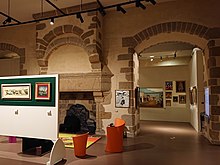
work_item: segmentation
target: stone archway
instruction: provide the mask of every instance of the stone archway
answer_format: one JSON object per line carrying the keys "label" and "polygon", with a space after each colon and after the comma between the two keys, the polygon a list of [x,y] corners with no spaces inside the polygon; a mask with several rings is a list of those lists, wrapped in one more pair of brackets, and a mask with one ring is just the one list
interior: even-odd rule
{"label": "stone archway", "polygon": [[6,43],[0,43],[0,50],[8,50],[17,54],[20,56],[20,75],[27,75],[27,71],[28,70],[24,69],[25,59],[25,48],[19,48],[14,45]]}
{"label": "stone archway", "polygon": [[37,47],[36,51],[37,55],[38,63],[40,67],[40,74],[46,74],[47,72],[48,63],[48,59],[54,50],[63,45],[69,44],[73,44],[73,45],[82,47],[87,53],[88,54],[90,63],[93,70],[101,70],[103,65],[102,64],[103,62],[101,57],[102,55],[101,47],[99,43],[97,42],[93,43],[91,40],[91,37],[94,37],[95,33],[94,30],[90,30],[86,31],[77,26],[69,25],[63,25],[56,27],[50,31],[41,38],[37,38],[36,43],[37,41]]}
{"label": "stone archway", "polygon": [[[177,41],[188,42],[197,45],[204,50],[206,62],[207,66],[205,66],[208,71],[207,80],[204,80],[204,84],[210,88],[210,108],[211,114],[210,118],[206,118],[206,129],[205,133],[207,138],[209,139],[211,143],[220,144],[220,106],[220,73],[220,60],[218,57],[220,53],[220,45],[216,42],[220,37],[220,27],[213,28],[189,22],[166,22],[149,27],[135,34],[135,35],[122,38],[122,47],[127,48],[128,54],[123,54],[118,55],[118,60],[130,60],[129,64],[131,63],[135,63],[134,59],[132,55],[135,52],[141,52],[145,48],[154,44],[165,41]],[[134,111],[129,109],[129,115],[125,115],[122,117],[132,120],[132,129],[133,133],[138,132],[139,124],[135,124],[136,119],[139,115]],[[132,79],[125,82],[119,82],[119,86],[123,84],[130,84],[130,90],[133,92],[131,100],[135,101],[134,80]],[[127,69],[125,68],[120,68],[128,71],[125,72],[126,76],[133,75],[134,65],[128,65]],[[178,40],[176,34],[178,34]]]}

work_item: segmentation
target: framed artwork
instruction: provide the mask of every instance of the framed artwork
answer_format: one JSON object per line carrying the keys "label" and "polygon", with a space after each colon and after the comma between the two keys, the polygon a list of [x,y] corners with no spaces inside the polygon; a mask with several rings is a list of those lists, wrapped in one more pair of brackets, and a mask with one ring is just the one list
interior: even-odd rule
{"label": "framed artwork", "polygon": [[186,104],[186,95],[179,95],[179,104]]}
{"label": "framed artwork", "polygon": [[167,92],[165,93],[166,99],[172,99],[172,92]]}
{"label": "framed artwork", "polygon": [[163,106],[163,88],[156,88],[144,87],[140,87],[140,107],[144,107],[159,108],[163,108],[164,104]]}
{"label": "framed artwork", "polygon": [[178,96],[173,96],[173,102],[178,102]]}
{"label": "framed artwork", "polygon": [[116,98],[115,103],[115,107],[118,108],[128,108],[130,103],[129,102],[130,99],[129,94],[129,90],[116,90],[115,93],[115,100]]}
{"label": "framed artwork", "polygon": [[135,89],[135,108],[138,109],[139,108],[140,100],[140,89],[141,88],[137,87]]}
{"label": "framed artwork", "polygon": [[31,100],[31,84],[29,83],[25,84],[1,84],[1,99],[16,100]]}
{"label": "framed artwork", "polygon": [[173,90],[173,82],[171,81],[165,81],[165,90]]}
{"label": "framed artwork", "polygon": [[186,92],[186,88],[185,90],[186,86],[184,85],[186,85],[185,81],[176,81],[176,92],[180,92],[185,93]]}
{"label": "framed artwork", "polygon": [[171,106],[171,100],[166,100],[166,106]]}
{"label": "framed artwork", "polygon": [[50,100],[50,82],[39,82],[35,83],[35,99],[38,100]]}
{"label": "framed artwork", "polygon": [[193,105],[193,99],[192,92],[192,88],[189,88],[189,100],[191,105]]}
{"label": "framed artwork", "polygon": [[195,85],[192,89],[192,102],[195,106],[197,103],[197,89]]}

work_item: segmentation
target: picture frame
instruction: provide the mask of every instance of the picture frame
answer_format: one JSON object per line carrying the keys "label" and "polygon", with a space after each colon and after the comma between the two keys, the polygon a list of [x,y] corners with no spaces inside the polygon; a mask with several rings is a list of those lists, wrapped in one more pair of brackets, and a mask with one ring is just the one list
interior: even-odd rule
{"label": "picture frame", "polygon": [[177,103],[178,101],[178,96],[173,96],[173,102]]}
{"label": "picture frame", "polygon": [[35,99],[38,100],[50,100],[50,82],[36,82],[35,85]]}
{"label": "picture frame", "polygon": [[115,107],[118,108],[129,108],[130,104],[130,94],[129,90],[115,90]]}
{"label": "picture frame", "polygon": [[173,90],[173,82],[171,81],[165,81],[165,90]]}
{"label": "picture frame", "polygon": [[195,85],[192,89],[192,104],[195,105],[197,104],[197,89]]}
{"label": "picture frame", "polygon": [[162,87],[140,87],[140,107],[149,108],[164,108],[164,103],[163,98],[164,98],[163,94],[164,96],[164,91]]}
{"label": "picture frame", "polygon": [[31,100],[31,84],[29,83],[25,83],[23,84],[1,84],[1,99],[14,100]]}
{"label": "picture frame", "polygon": [[139,109],[140,103],[140,87],[136,87],[135,90],[135,108],[138,109]]}
{"label": "picture frame", "polygon": [[186,82],[184,81],[176,81],[176,93],[185,93],[186,91]]}
{"label": "picture frame", "polygon": [[179,95],[179,104],[186,104],[186,95]]}
{"label": "picture frame", "polygon": [[172,99],[172,92],[165,92],[165,95],[166,99]]}
{"label": "picture frame", "polygon": [[171,100],[166,100],[166,106],[171,106]]}

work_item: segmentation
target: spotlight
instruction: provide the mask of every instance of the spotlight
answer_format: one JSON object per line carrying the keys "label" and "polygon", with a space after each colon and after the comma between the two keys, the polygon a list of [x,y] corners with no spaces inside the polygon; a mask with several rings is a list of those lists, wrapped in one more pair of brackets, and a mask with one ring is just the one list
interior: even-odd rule
{"label": "spotlight", "polygon": [[3,25],[8,24],[6,23],[11,23],[11,17],[7,17],[7,19],[3,21]]}
{"label": "spotlight", "polygon": [[117,7],[117,11],[121,11],[124,15],[126,12],[126,10],[119,5]]}
{"label": "spotlight", "polygon": [[97,0],[97,2],[100,8],[98,9],[101,15],[104,16],[106,15],[106,13],[103,6],[99,0]]}
{"label": "spotlight", "polygon": [[151,58],[150,61],[153,61],[155,59]]}
{"label": "spotlight", "polygon": [[147,7],[143,5],[140,0],[136,0],[136,7],[139,7],[143,9],[144,11],[146,8]]}
{"label": "spotlight", "polygon": [[100,7],[99,10],[100,14],[103,16],[107,15],[106,14],[105,10],[103,10],[105,9]]}
{"label": "spotlight", "polygon": [[175,59],[177,55],[176,54],[176,50],[174,54],[174,59]]}
{"label": "spotlight", "polygon": [[162,56],[160,56],[160,61],[164,61],[162,59]]}
{"label": "spotlight", "polygon": [[54,25],[54,18],[51,18],[50,23],[50,25]]}
{"label": "spotlight", "polygon": [[80,20],[81,23],[85,22],[84,21],[82,16],[81,13],[77,13],[76,16],[76,18]]}

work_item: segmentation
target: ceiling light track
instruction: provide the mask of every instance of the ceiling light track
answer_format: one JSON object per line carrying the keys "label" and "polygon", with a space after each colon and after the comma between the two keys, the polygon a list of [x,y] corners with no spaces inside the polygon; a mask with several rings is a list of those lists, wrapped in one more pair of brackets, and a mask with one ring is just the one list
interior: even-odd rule
{"label": "ceiling light track", "polygon": [[[18,23],[16,24],[20,24],[21,22],[14,18],[2,12],[0,12],[0,14],[6,17],[7,17],[7,20],[9,18],[14,21]],[[5,26],[6,26],[6,25],[5,24]]]}
{"label": "ceiling light track", "polygon": [[[139,2],[144,2],[142,1],[149,2],[145,0],[132,0],[130,1],[129,1],[121,3],[105,6],[103,6],[100,2],[99,7],[97,8],[96,8],[85,10],[80,11],[66,14],[66,13],[63,12],[63,11],[58,8],[57,10],[59,9],[59,11],[64,15],[61,15],[53,16],[54,19],[64,17],[66,16],[77,15],[84,13],[94,12],[95,11],[99,11],[100,13],[100,8],[105,12],[105,10],[113,8],[117,8],[117,6],[122,6],[120,7],[127,5],[134,4],[138,1]],[[23,22],[21,22],[13,18],[11,19],[16,22],[18,23],[13,23],[4,25],[0,25],[0,29],[2,27],[8,27],[12,26],[21,25],[27,24],[34,23],[47,20],[51,20],[51,17],[46,17],[48,18],[43,18],[31,20]],[[45,0],[49,3],[51,1],[47,0]],[[97,1],[98,4],[98,1],[101,2],[98,0]],[[2,12],[1,13],[3,16]],[[100,5],[101,4],[101,7]]]}
{"label": "ceiling light track", "polygon": [[45,0],[45,1],[57,10],[64,15],[66,15],[66,13],[65,13],[53,3],[49,0]]}

